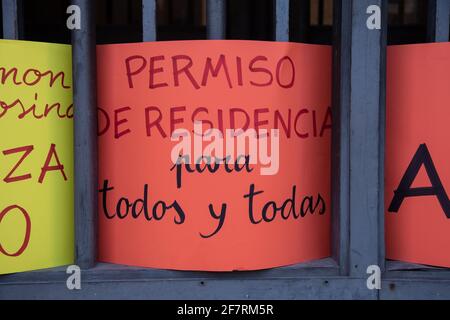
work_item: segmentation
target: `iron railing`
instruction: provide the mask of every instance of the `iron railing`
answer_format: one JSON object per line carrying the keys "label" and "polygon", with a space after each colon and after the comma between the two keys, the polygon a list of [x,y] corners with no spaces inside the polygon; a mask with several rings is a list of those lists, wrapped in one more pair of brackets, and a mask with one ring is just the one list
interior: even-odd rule
{"label": "iron railing", "polygon": [[[283,298],[356,298],[374,299],[397,298],[450,298],[450,270],[424,267],[398,262],[386,262],[384,252],[384,145],[386,74],[387,0],[335,0],[333,21],[333,85],[332,190],[332,258],[259,272],[228,273],[182,272],[136,268],[96,263],[97,197],[96,74],[94,0],[72,0],[73,4],[80,6],[83,15],[81,30],[72,31],[75,117],[75,173],[76,263],[83,268],[83,291],[68,291],[65,286],[66,275],[63,268],[0,276],[0,298],[183,298],[187,299],[206,298],[278,299]],[[428,0],[427,36],[430,42],[449,41],[450,0]],[[22,0],[2,0],[3,39],[22,39]],[[207,39],[226,39],[226,0],[207,0]],[[274,0],[274,30],[276,41],[289,41],[290,0]],[[143,41],[157,41],[156,0],[142,0],[142,15]],[[366,286],[366,266],[380,265],[383,271],[382,290],[368,290]],[[366,25],[368,5],[378,5],[382,9],[382,30],[369,30]],[[308,16],[303,12],[298,12],[301,17]]]}

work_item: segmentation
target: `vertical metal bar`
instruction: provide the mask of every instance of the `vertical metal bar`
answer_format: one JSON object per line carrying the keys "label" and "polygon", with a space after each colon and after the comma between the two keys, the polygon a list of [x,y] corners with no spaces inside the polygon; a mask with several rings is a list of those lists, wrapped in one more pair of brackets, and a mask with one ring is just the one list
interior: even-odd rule
{"label": "vertical metal bar", "polygon": [[275,12],[275,41],[289,41],[289,0],[274,0]]}
{"label": "vertical metal bar", "polygon": [[[352,0],[352,6],[344,9],[351,10],[347,15],[352,18],[351,27],[351,49],[350,54],[351,64],[349,81],[351,90],[350,97],[350,193],[350,276],[367,277],[366,270],[369,265],[377,265],[383,269],[384,265],[384,165],[385,95],[385,80],[387,29],[387,0]],[[365,25],[370,15],[366,13],[368,6],[377,5],[381,12],[381,29],[370,29]]]}
{"label": "vertical metal bar", "polygon": [[79,6],[81,11],[81,29],[72,31],[74,106],[75,111],[74,124],[74,133],[75,139],[74,143],[75,179],[75,215],[76,263],[82,268],[89,268],[95,265],[97,242],[97,192],[98,188],[97,155],[97,122],[96,79],[96,45],[95,2],[90,0],[72,0],[72,4]]}
{"label": "vertical metal bar", "polygon": [[333,12],[334,16],[333,37],[333,72],[332,115],[333,121],[331,170],[332,174],[332,256],[339,265],[341,274],[346,275],[349,271],[348,261],[349,239],[349,232],[350,220],[349,216],[350,186],[350,112],[351,78],[350,74],[351,66],[351,2],[344,0],[335,0]]}
{"label": "vertical metal bar", "polygon": [[22,0],[2,0],[3,30],[3,39],[9,39],[16,40],[22,38],[23,31],[22,16],[23,12],[22,11]]}
{"label": "vertical metal bar", "polygon": [[143,41],[156,41],[156,0],[142,0],[142,11],[143,17],[142,15],[143,27]]}
{"label": "vertical metal bar", "polygon": [[225,0],[207,0],[207,39],[226,39],[226,5]]}
{"label": "vertical metal bar", "polygon": [[427,29],[427,34],[428,42],[445,42],[449,41],[450,25],[450,0],[428,0]]}
{"label": "vertical metal bar", "polygon": [[379,133],[378,150],[378,190],[378,231],[378,265],[383,273],[385,270],[385,262],[386,258],[385,253],[385,210],[384,206],[385,170],[385,157],[386,135],[386,95],[387,73],[387,57],[388,35],[388,10],[389,0],[381,0],[381,23],[379,53],[380,60],[378,65],[379,73],[379,118],[378,129]]}
{"label": "vertical metal bar", "polygon": [[[342,273],[357,277],[365,278],[368,265],[377,265],[384,269],[384,174],[385,80],[387,29],[387,0],[337,0],[334,4],[333,95],[333,141],[332,145],[333,229],[334,244],[333,253],[340,264]],[[381,29],[370,29],[365,25],[369,15],[365,12],[370,5],[377,5],[381,10]],[[376,293],[371,292],[372,298],[376,298]],[[363,280],[361,285],[366,286]]]}

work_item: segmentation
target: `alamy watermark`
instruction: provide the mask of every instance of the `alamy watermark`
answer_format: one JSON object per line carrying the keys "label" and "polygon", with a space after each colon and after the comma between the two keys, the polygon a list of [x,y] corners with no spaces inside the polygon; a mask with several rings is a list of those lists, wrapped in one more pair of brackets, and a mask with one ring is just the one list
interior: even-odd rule
{"label": "alamy watermark", "polygon": [[369,30],[380,30],[381,28],[381,10],[380,6],[376,5],[371,5],[367,7],[366,12],[366,13],[371,15],[366,19],[366,25]]}
{"label": "alamy watermark", "polygon": [[67,278],[66,283],[67,289],[72,290],[81,290],[81,270],[79,266],[76,265],[72,265],[68,267],[67,266],[66,273],[71,275]]}
{"label": "alamy watermark", "polygon": [[[274,175],[278,173],[280,164],[279,157],[280,150],[279,137],[279,129],[262,129],[256,130],[251,128],[246,130],[238,129],[226,129],[224,133],[220,129],[211,128],[204,131],[203,130],[201,121],[194,121],[194,131],[186,129],[178,129],[173,132],[170,140],[178,143],[172,148],[171,155],[172,164],[198,164],[205,163],[208,165],[214,165],[235,163],[240,164],[256,164],[260,165],[260,175]],[[208,143],[204,146],[204,142]]]}
{"label": "alamy watermark", "polygon": [[366,270],[366,273],[370,276],[367,278],[366,285],[369,290],[373,290],[375,289],[380,290],[381,288],[381,270],[379,266],[377,265],[369,265]]}
{"label": "alamy watermark", "polygon": [[81,28],[81,10],[79,6],[75,5],[71,5],[67,7],[66,13],[70,15],[67,19],[66,23],[66,27],[70,30],[80,30]]}

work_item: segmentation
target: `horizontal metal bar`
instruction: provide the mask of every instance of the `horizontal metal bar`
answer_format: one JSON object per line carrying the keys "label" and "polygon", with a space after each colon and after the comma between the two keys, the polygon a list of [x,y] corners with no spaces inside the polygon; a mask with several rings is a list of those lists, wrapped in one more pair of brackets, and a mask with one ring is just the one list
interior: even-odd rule
{"label": "horizontal metal bar", "polygon": [[450,300],[450,279],[445,280],[427,279],[387,279],[382,281],[380,293],[380,299],[389,299],[412,300],[417,299],[424,300],[422,299],[431,300]]}
{"label": "horizontal metal bar", "polygon": [[380,299],[450,299],[450,280],[442,280],[382,280],[381,290],[369,290],[366,286],[366,279],[358,278],[332,277],[320,277],[318,278],[282,279],[252,279],[242,280],[236,279],[225,281],[218,279],[196,279],[174,280],[168,281],[164,279],[150,280],[112,280],[107,282],[92,280],[82,281],[82,290],[68,290],[66,286],[66,279],[56,282],[43,282],[39,284],[28,283],[0,285],[0,300],[13,299],[31,300],[40,299],[117,299],[121,300],[134,299],[153,299],[157,300],[168,299],[205,300],[246,299],[254,300],[263,299],[269,300],[286,299],[350,299],[354,300],[363,299],[376,299],[378,294]]}
{"label": "horizontal metal bar", "polygon": [[[83,271],[83,281],[116,281],[141,280],[145,279],[149,280],[166,279],[164,280],[189,279],[211,279],[234,280],[238,279],[242,280],[251,279],[278,279],[302,277],[311,277],[338,276],[338,267],[334,260],[330,258],[326,258],[305,263],[271,269],[255,271],[226,272],[179,271],[136,267],[105,263],[99,263],[93,268]],[[56,268],[0,276],[0,285],[26,283],[55,282],[61,281],[67,277],[66,272],[66,267],[58,267]]]}
{"label": "horizontal metal bar", "polygon": [[68,290],[66,286],[67,275],[64,268],[54,271],[44,271],[4,276],[0,277],[0,299],[372,299],[376,297],[376,292],[366,289],[366,278],[347,278],[337,276],[338,270],[334,264],[327,268],[325,265],[321,267],[299,265],[268,270],[247,272],[216,273],[172,271],[136,268],[105,264],[98,265],[93,269],[83,271],[81,275],[81,290]]}
{"label": "horizontal metal bar", "polygon": [[376,295],[376,290],[368,290],[365,285],[365,280],[357,279],[348,280],[340,278],[331,279],[325,278],[310,279],[256,280],[234,280],[224,281],[219,279],[200,281],[191,279],[187,280],[170,281],[164,280],[140,281],[83,282],[81,290],[68,290],[65,283],[45,283],[38,286],[28,284],[8,285],[4,293],[0,293],[0,299],[34,300],[39,299],[68,299],[72,300],[83,299],[102,299],[125,300],[135,299],[156,300],[227,300],[234,299],[243,300],[247,299],[254,300],[270,300],[287,299],[291,300],[304,299],[373,299]]}

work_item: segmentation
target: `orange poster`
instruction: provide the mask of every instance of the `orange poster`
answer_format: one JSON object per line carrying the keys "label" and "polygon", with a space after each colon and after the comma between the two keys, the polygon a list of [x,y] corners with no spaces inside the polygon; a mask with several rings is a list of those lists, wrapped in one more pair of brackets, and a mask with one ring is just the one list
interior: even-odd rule
{"label": "orange poster", "polygon": [[450,43],[393,46],[388,48],[386,165],[385,175],[386,239],[386,258],[421,264],[450,267],[450,201],[448,197],[450,190]]}
{"label": "orange poster", "polygon": [[107,45],[98,46],[99,192],[99,259],[105,262],[168,269],[222,271],[263,269],[292,264],[330,256],[330,226],[331,48],[326,46],[252,41],[209,41],[205,40]]}

